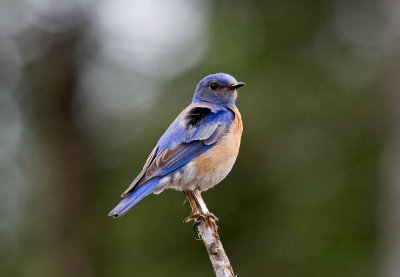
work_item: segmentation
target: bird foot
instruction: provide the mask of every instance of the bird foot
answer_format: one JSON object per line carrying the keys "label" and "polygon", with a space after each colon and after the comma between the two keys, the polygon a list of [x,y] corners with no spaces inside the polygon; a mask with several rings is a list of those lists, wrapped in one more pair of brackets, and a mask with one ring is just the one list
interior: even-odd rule
{"label": "bird foot", "polygon": [[201,219],[209,220],[211,217],[217,224],[219,220],[218,219],[213,213],[211,213],[209,212],[204,214],[200,213],[191,214],[191,215],[185,218],[184,222],[186,223],[192,221],[199,221]]}
{"label": "bird foot", "polygon": [[213,213],[209,212],[204,215],[209,219],[210,218],[212,218],[217,224],[219,221],[219,220]]}
{"label": "bird foot", "polygon": [[216,223],[218,223],[218,218],[212,213],[209,212],[205,214],[198,213],[194,214],[192,214],[186,218],[185,218],[184,222],[187,223],[191,221],[194,221],[193,230],[196,232],[198,232],[198,227],[202,220],[206,223],[206,225],[212,226],[216,226],[213,228],[217,228],[219,227],[215,224],[212,224],[211,220],[209,219],[211,219]]}

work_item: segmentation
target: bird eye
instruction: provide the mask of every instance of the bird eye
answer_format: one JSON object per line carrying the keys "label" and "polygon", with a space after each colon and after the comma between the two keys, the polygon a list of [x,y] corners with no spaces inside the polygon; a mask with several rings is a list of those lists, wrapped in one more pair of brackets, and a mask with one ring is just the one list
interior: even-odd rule
{"label": "bird eye", "polygon": [[213,82],[210,84],[210,88],[213,90],[217,89],[218,86],[217,83]]}

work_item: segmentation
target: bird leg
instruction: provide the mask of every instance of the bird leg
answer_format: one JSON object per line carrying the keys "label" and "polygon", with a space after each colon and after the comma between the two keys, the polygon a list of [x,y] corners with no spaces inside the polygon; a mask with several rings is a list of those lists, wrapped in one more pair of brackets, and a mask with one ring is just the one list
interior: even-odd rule
{"label": "bird leg", "polygon": [[197,219],[201,217],[202,213],[202,212],[199,207],[198,202],[195,198],[192,192],[193,191],[184,191],[185,194],[187,198],[186,198],[192,210],[191,214],[186,218],[185,218],[184,222],[188,222],[193,221],[191,220],[197,221]]}
{"label": "bird leg", "polygon": [[218,219],[214,214],[210,213],[206,205],[201,196],[200,192],[196,189],[193,191],[184,191],[187,197],[187,199],[191,207],[192,211],[191,215],[188,216],[184,221],[184,222],[195,221],[194,227],[195,231],[198,224],[199,224],[201,220],[203,220],[209,224],[207,225],[211,225],[216,226],[215,222],[218,222]]}
{"label": "bird leg", "polygon": [[202,214],[208,218],[213,218],[216,223],[219,221],[218,219],[213,213],[209,212],[209,211],[203,199],[202,199],[200,191],[197,189],[196,189],[192,192],[196,201],[196,204],[199,206],[202,213]]}

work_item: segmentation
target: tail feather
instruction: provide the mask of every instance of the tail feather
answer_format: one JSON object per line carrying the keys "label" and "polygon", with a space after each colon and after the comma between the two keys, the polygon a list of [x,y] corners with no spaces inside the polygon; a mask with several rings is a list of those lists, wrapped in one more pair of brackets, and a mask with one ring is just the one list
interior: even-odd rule
{"label": "tail feather", "polygon": [[124,198],[121,201],[109,214],[109,216],[118,217],[122,216],[124,214],[131,208],[147,195],[158,185],[159,181],[158,179],[154,179],[149,182],[134,190]]}

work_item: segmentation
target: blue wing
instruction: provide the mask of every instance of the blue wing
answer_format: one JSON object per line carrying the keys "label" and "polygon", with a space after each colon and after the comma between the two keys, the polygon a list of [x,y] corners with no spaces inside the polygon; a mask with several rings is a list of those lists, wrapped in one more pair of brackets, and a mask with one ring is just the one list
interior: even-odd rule
{"label": "blue wing", "polygon": [[223,106],[203,103],[204,104],[193,104],[183,111],[170,126],[160,139],[147,160],[142,170],[125,192],[121,196],[125,197],[118,206],[111,211],[109,215],[117,217],[123,214],[144,197],[157,187],[158,183],[163,177],[180,168],[194,158],[215,145],[228,130],[235,116],[233,112],[228,108]]}

